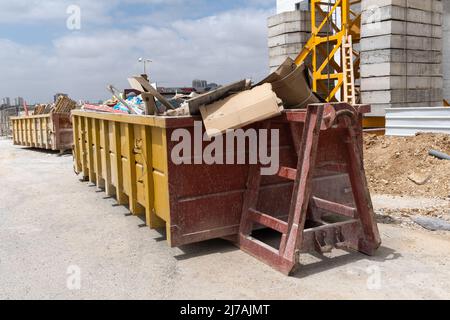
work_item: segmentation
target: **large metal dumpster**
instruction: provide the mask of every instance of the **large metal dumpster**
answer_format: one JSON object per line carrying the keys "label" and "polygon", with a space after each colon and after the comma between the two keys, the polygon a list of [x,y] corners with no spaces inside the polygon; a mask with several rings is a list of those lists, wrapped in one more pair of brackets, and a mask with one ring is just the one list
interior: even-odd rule
{"label": "large metal dumpster", "polygon": [[85,179],[104,188],[108,195],[115,196],[119,204],[128,204],[131,212],[136,215],[145,214],[147,223],[151,228],[166,227],[168,243],[172,246],[178,246],[210,239],[234,235],[238,232],[248,169],[246,165],[175,165],[170,159],[171,152],[176,143],[171,141],[171,135],[177,128],[185,128],[193,133],[195,120],[201,120],[191,117],[165,118],[161,117],[107,114],[78,111],[72,111],[75,141],[74,158],[76,171],[82,173]]}
{"label": "large metal dumpster", "polygon": [[[249,172],[249,165],[224,165],[220,164],[206,165],[187,164],[177,165],[171,160],[171,154],[178,142],[172,141],[171,137],[176,129],[185,128],[195,137],[194,121],[201,120],[194,117],[162,117],[123,115],[87,112],[77,110],[72,112],[74,128],[74,163],[76,172],[81,173],[85,179],[104,189],[109,196],[115,196],[119,204],[128,205],[131,212],[136,215],[145,215],[147,224],[152,228],[166,227],[168,243],[172,246],[179,246],[215,238],[236,237],[239,232],[244,198]],[[325,169],[318,170],[313,179],[313,195],[338,202],[344,205],[354,205],[349,176],[343,169],[329,169],[334,160],[345,158],[340,151],[342,135],[340,129],[321,132],[321,139],[327,143],[319,145],[317,153],[317,162],[326,164]],[[259,205],[260,210],[280,219],[286,219],[289,213],[290,205],[294,182],[275,175],[263,177]],[[280,163],[287,167],[295,167],[297,162],[297,152],[286,113],[273,121],[272,128],[279,129],[279,143]],[[306,113],[301,111],[293,117],[304,118]],[[203,150],[210,144],[204,141]]]}
{"label": "large metal dumpster", "polygon": [[49,113],[49,114],[29,116],[11,117],[13,140],[14,144],[24,146],[59,151],[71,150],[73,142],[73,131],[70,116],[68,113]]}

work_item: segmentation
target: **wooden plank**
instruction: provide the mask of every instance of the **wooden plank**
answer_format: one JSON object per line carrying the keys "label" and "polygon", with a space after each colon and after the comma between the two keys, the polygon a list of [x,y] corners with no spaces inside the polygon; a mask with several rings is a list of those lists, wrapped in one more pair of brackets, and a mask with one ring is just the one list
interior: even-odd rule
{"label": "wooden plank", "polygon": [[240,92],[246,89],[247,85],[247,81],[245,79],[240,81],[224,86],[210,92],[203,94],[188,101],[189,109],[191,115],[200,114],[200,108],[201,106],[210,104],[214,102],[225,98],[225,97],[234,93]]}

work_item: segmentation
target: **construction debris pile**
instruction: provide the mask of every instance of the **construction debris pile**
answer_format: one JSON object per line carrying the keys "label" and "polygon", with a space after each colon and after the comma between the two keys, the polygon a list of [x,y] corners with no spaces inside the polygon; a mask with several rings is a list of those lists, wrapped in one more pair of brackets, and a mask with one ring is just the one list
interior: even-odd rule
{"label": "construction debris pile", "polygon": [[450,198],[450,161],[438,158],[429,154],[431,150],[436,150],[446,154],[450,154],[450,135],[444,134],[419,134],[413,137],[376,136],[370,135],[365,135],[365,163],[368,182],[372,192],[376,194],[385,194],[405,196],[415,196]]}
{"label": "construction debris pile", "polygon": [[311,89],[308,68],[303,65],[297,66],[293,60],[288,58],[277,70],[258,84],[253,85],[250,80],[242,80],[220,87],[215,90],[199,95],[194,92],[189,95],[176,95],[168,100],[158,92],[145,76],[136,76],[128,79],[131,88],[121,92],[111,85],[107,87],[114,97],[100,105],[85,104],[81,109],[88,111],[140,115],[153,115],[174,117],[179,116],[190,116],[201,115],[209,136],[222,133],[229,129],[237,129],[256,122],[277,116],[285,109],[304,109],[308,104],[323,102]]}
{"label": "construction debris pile", "polygon": [[77,104],[76,103],[76,102],[65,96],[59,96],[55,104],[41,104],[36,106],[33,112],[33,115],[42,115],[51,113],[64,114],[69,114],[71,110],[75,109]]}

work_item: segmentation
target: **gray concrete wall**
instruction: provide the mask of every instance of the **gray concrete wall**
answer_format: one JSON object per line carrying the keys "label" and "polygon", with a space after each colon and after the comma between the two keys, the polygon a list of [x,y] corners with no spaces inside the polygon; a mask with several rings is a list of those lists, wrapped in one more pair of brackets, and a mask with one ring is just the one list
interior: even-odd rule
{"label": "gray concrete wall", "polygon": [[443,66],[444,82],[444,86],[443,95],[446,100],[450,102],[450,0],[444,0],[443,27]]}

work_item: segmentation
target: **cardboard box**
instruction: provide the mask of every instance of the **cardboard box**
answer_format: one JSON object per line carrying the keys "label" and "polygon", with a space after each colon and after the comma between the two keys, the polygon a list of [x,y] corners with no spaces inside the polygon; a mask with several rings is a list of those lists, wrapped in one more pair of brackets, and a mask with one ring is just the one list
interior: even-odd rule
{"label": "cardboard box", "polygon": [[201,106],[200,110],[208,136],[212,137],[221,133],[225,133],[229,129],[238,129],[253,123],[274,117],[280,115],[284,108],[281,101],[272,89],[272,85],[267,83],[249,90],[238,93],[221,100],[205,106]]}
{"label": "cardboard box", "polygon": [[261,84],[266,83],[271,83],[275,92],[280,99],[282,99],[285,109],[301,109],[305,108],[310,104],[325,102],[312,92],[309,80],[308,69],[302,64],[298,67],[293,60],[288,57],[285,62],[273,73],[259,83]]}

